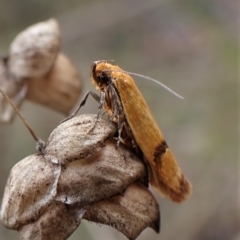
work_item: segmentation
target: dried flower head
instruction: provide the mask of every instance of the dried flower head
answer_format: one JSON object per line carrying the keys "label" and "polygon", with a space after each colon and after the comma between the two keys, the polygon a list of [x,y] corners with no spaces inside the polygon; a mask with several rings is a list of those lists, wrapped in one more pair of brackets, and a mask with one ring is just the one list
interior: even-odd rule
{"label": "dried flower head", "polygon": [[37,154],[29,156],[17,163],[12,169],[8,179],[4,194],[0,215],[1,221],[6,227],[20,231],[20,239],[67,239],[81,222],[82,218],[87,220],[112,226],[124,234],[130,239],[135,239],[146,227],[150,227],[159,232],[159,208],[157,202],[144,184],[146,175],[146,170],[142,161],[126,147],[121,144],[117,150],[114,137],[117,129],[114,123],[100,118],[95,127],[96,115],[80,115],[61,124],[52,132],[44,150],[44,154]]}

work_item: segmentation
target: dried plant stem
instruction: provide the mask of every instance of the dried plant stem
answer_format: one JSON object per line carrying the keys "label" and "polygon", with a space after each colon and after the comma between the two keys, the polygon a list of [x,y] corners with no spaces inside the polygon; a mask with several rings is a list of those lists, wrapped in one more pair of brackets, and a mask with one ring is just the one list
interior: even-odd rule
{"label": "dried plant stem", "polygon": [[42,140],[38,137],[37,136],[35,133],[29,125],[26,120],[21,114],[10,98],[6,95],[2,89],[0,87],[0,91],[1,93],[4,97],[9,103],[22,121],[23,123],[29,131],[32,136],[37,143],[37,150],[41,152],[42,154],[43,152],[44,147],[45,149],[45,144],[43,140]]}

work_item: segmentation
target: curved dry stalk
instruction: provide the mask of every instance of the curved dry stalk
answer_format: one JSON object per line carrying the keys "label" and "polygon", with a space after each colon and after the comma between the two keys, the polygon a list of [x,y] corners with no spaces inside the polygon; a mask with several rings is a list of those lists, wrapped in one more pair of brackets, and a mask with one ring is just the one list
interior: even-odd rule
{"label": "curved dry stalk", "polygon": [[44,141],[40,139],[29,125],[26,120],[19,111],[12,101],[4,92],[0,87],[0,91],[1,93],[8,102],[12,107],[22,121],[23,123],[29,131],[32,136],[37,143],[36,147],[37,151],[38,151],[43,154],[44,150],[46,145]]}

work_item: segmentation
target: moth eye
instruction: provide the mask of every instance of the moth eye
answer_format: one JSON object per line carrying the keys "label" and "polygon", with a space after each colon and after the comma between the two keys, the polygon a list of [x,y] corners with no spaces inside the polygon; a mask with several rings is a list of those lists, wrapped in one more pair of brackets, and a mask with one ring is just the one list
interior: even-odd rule
{"label": "moth eye", "polygon": [[109,77],[108,76],[105,72],[101,72],[98,76],[97,79],[99,83],[99,84],[104,85],[108,84],[107,85],[110,83],[109,82]]}

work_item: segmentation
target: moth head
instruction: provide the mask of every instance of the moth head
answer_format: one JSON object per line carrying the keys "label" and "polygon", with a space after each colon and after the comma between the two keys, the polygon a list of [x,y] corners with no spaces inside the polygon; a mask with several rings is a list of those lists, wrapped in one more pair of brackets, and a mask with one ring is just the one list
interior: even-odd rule
{"label": "moth head", "polygon": [[113,65],[109,64],[107,61],[102,60],[93,62],[91,67],[91,71],[90,75],[92,82],[96,87],[97,89],[101,91],[107,87],[108,85],[112,83],[112,69]]}

